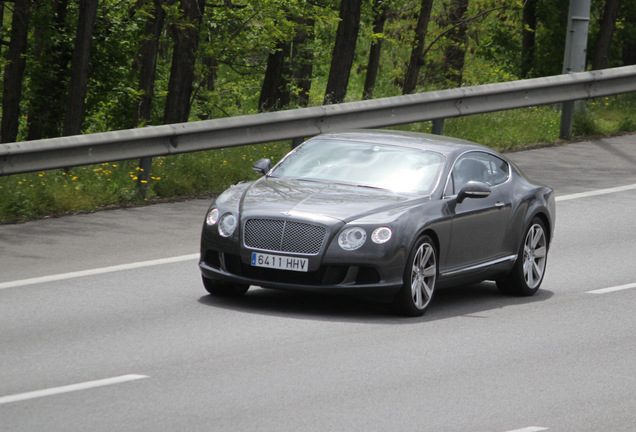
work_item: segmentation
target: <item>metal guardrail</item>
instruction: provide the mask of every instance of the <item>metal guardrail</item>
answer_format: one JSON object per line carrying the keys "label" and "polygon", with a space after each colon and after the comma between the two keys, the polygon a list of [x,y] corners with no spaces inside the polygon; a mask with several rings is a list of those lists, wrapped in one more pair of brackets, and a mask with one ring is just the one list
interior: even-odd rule
{"label": "metal guardrail", "polygon": [[636,65],[617,68],[553,76],[533,79],[443,90],[417,94],[267,113],[93,134],[12,143],[0,145],[0,175],[7,175],[106,162],[200,151],[226,147],[280,141],[313,136],[328,131],[357,128],[374,128],[471,115],[483,113],[593,98],[636,91]]}

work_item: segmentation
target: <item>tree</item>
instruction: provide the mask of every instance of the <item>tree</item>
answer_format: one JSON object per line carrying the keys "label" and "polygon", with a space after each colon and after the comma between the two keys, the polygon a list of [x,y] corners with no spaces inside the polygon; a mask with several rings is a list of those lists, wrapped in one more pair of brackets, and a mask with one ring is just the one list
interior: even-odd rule
{"label": "tree", "polygon": [[595,70],[608,68],[610,55],[610,47],[616,24],[616,20],[621,3],[622,0],[606,0],[598,36],[595,47],[592,62],[592,69]]}
{"label": "tree", "polygon": [[442,27],[450,26],[446,36],[449,43],[444,49],[443,74],[447,80],[459,86],[462,84],[463,71],[467,40],[467,32],[468,26],[467,21],[463,18],[468,8],[469,0],[448,0],[443,3],[445,12],[442,18]]}
{"label": "tree", "polygon": [[302,18],[297,21],[300,25],[292,43],[292,59],[291,63],[292,83],[296,90],[295,94],[297,99],[296,104],[302,107],[306,107],[309,102],[309,94],[311,87],[314,55],[310,45],[314,40],[314,30],[315,20],[311,18]]}
{"label": "tree", "polygon": [[526,0],[523,7],[522,26],[522,44],[521,55],[520,74],[521,78],[528,78],[533,65],[535,46],[535,36],[537,28],[537,23],[536,8],[538,0]]}
{"label": "tree", "polygon": [[93,35],[93,31],[97,10],[99,0],[82,0],[80,4],[79,14],[75,46],[73,53],[71,69],[71,75],[66,106],[63,133],[64,136],[77,135],[81,133],[82,122],[84,114],[84,110],[89,74],[89,62]]}
{"label": "tree", "polygon": [[141,95],[135,113],[135,126],[150,123],[152,101],[154,94],[155,77],[160,36],[164,26],[165,16],[162,0],[152,0],[151,9],[144,30],[144,36],[140,50],[140,61],[139,88]]}
{"label": "tree", "polygon": [[16,141],[18,133],[22,84],[26,62],[27,38],[28,34],[31,4],[31,0],[16,0],[13,12],[11,38],[9,45],[8,56],[8,62],[5,67],[3,82],[3,88],[1,134],[0,142],[6,143]]}
{"label": "tree", "polygon": [[384,26],[387,19],[388,14],[386,2],[382,0],[374,0],[373,5],[373,37],[368,59],[362,99],[372,99],[376,83],[380,63],[382,44],[384,38],[382,34],[384,30]]}
{"label": "tree", "polygon": [[420,71],[425,63],[425,52],[424,54],[425,41],[433,3],[433,0],[422,0],[415,31],[415,35],[410,57],[402,89],[402,94],[410,94],[414,92],[416,88]]}
{"label": "tree", "polygon": [[174,24],[171,29],[174,44],[168,92],[164,114],[164,124],[187,122],[190,111],[190,99],[192,95],[196,60],[199,38],[199,30],[203,16],[205,4],[205,0],[180,0],[180,11],[182,15],[182,22]]}
{"label": "tree", "polygon": [[64,113],[68,66],[71,60],[72,49],[66,41],[67,30],[65,26],[68,8],[68,0],[55,0],[48,6],[39,1],[34,11],[34,26],[32,64],[30,76],[30,94],[27,111],[28,115],[28,127],[27,140],[33,140],[60,136]]}
{"label": "tree", "polygon": [[306,106],[308,102],[311,78],[313,55],[307,45],[309,41],[313,39],[313,29],[314,23],[313,19],[297,18],[288,18],[286,23],[291,26],[290,32],[293,36],[285,36],[284,40],[279,40],[273,50],[269,53],[258,105],[259,111],[270,111],[280,109],[292,102],[292,94],[296,95],[296,103],[300,106]]}
{"label": "tree", "polygon": [[536,6],[537,22],[538,22],[535,34],[536,41],[535,42],[534,61],[532,66],[533,76],[541,76],[556,75],[562,73],[562,61],[564,53],[567,30],[569,3],[570,0],[539,0]]}
{"label": "tree", "polygon": [[343,102],[345,98],[351,69],[353,63],[360,24],[361,12],[361,0],[341,0],[339,16],[340,20],[338,25],[331,63],[324,100],[323,104],[334,104]]}
{"label": "tree", "polygon": [[621,50],[621,58],[620,60],[623,65],[635,65],[636,63],[636,2],[631,1],[627,1],[623,3],[621,10],[621,32],[617,39],[621,42],[620,46]]}
{"label": "tree", "polygon": [[291,52],[291,46],[290,42],[280,41],[268,57],[267,65],[259,100],[258,106],[259,112],[273,111],[281,108],[288,104],[290,100],[290,96],[288,87],[289,83],[290,68],[288,62]]}

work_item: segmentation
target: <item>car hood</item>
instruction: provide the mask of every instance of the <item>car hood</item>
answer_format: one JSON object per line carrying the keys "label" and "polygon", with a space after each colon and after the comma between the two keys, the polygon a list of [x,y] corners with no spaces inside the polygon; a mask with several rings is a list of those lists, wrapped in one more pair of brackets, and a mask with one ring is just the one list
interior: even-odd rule
{"label": "car hood", "polygon": [[428,201],[429,197],[396,193],[391,191],[360,186],[345,185],[334,183],[264,177],[246,187],[243,191],[241,202],[241,212],[244,217],[263,216],[278,216],[282,215],[318,219],[334,219],[346,222],[374,213],[400,207],[414,200],[421,201]]}

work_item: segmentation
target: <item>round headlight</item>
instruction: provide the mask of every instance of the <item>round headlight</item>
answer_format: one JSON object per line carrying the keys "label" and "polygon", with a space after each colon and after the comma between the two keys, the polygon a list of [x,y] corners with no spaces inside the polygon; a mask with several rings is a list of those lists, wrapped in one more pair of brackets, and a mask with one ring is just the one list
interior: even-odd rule
{"label": "round headlight", "polygon": [[380,227],[376,229],[373,232],[371,237],[374,243],[378,244],[382,244],[390,240],[392,233],[391,229],[387,227]]}
{"label": "round headlight", "polygon": [[218,228],[220,236],[227,237],[231,236],[236,228],[237,224],[237,220],[235,216],[230,213],[225,213],[220,219]]}
{"label": "round headlight", "polygon": [[209,225],[215,225],[217,222],[219,217],[219,213],[218,209],[214,208],[215,209],[210,210],[208,214],[206,219],[206,223]]}
{"label": "round headlight", "polygon": [[338,239],[338,243],[341,248],[348,251],[356,250],[362,246],[366,240],[367,235],[365,230],[359,227],[346,228],[339,236]]}

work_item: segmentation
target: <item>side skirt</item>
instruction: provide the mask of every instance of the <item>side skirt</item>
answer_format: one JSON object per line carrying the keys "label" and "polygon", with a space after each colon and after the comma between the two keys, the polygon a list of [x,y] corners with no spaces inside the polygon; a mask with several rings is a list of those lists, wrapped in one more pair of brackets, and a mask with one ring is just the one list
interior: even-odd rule
{"label": "side skirt", "polygon": [[440,271],[440,278],[454,278],[458,277],[460,278],[471,273],[475,273],[494,268],[501,267],[502,263],[504,267],[508,267],[512,268],[517,258],[517,254],[504,257],[490,261],[467,267],[457,269],[453,269],[446,271]]}

